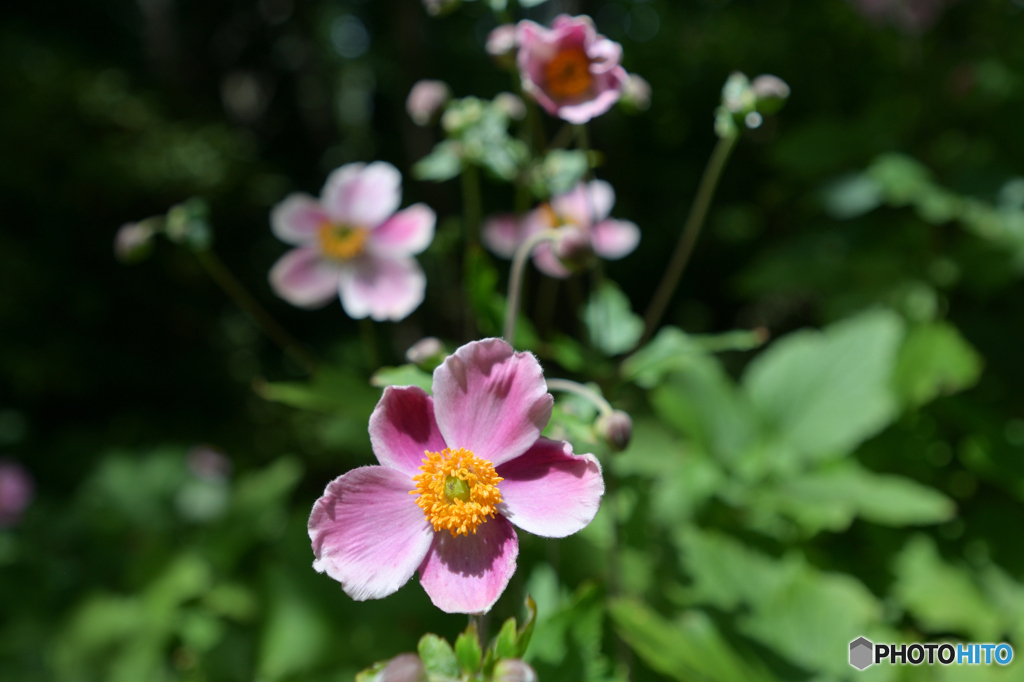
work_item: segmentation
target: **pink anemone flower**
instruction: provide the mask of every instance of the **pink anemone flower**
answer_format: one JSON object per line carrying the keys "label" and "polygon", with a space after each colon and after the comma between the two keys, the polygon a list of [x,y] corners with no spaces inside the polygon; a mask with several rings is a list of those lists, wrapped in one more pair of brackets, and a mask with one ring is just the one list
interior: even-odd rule
{"label": "pink anemone flower", "polygon": [[510,259],[520,244],[534,233],[548,229],[564,231],[566,235],[565,244],[543,242],[534,249],[533,258],[535,266],[547,275],[558,278],[566,278],[572,273],[559,256],[566,255],[560,247],[565,246],[567,251],[580,248],[578,242],[588,243],[595,254],[607,260],[621,259],[635,250],[640,240],[640,230],[634,222],[608,218],[615,201],[615,193],[610,184],[602,180],[594,180],[589,183],[580,182],[569,192],[554,196],[549,203],[542,204],[519,220],[512,214],[500,214],[487,219],[483,226],[482,241],[494,254]]}
{"label": "pink anemone flower", "polygon": [[571,123],[581,124],[609,110],[621,96],[629,77],[620,63],[622,49],[620,45],[597,32],[590,17],[561,15],[554,19],[551,30],[529,20],[520,21],[517,27],[517,42],[519,47],[517,62],[524,90],[551,114]]}
{"label": "pink anemone flower", "polygon": [[396,213],[401,201],[401,173],[385,161],[370,164],[354,163],[337,168],[327,179],[319,200],[302,193],[291,194],[271,212],[271,229],[280,240],[298,247],[282,255],[269,272],[270,284],[280,297],[299,307],[317,309],[339,296],[344,311],[353,319],[371,317],[375,320],[402,320],[422,303],[426,282],[425,275],[413,255],[422,252],[433,240],[436,216],[432,209],[420,202]]}
{"label": "pink anemone flower", "polygon": [[513,526],[544,537],[565,537],[582,529],[595,517],[605,488],[599,463],[592,454],[574,455],[569,444],[539,436],[550,418],[553,403],[537,360],[531,353],[516,352],[502,339],[492,338],[468,343],[446,359],[433,373],[433,397],[416,386],[386,388],[368,423],[371,445],[380,465],[357,468],[332,481],[313,507],[307,527],[315,556],[313,568],[337,580],[348,595],[359,601],[392,595],[418,571],[421,584],[436,607],[448,613],[486,613],[506,588],[517,564],[518,540]]}

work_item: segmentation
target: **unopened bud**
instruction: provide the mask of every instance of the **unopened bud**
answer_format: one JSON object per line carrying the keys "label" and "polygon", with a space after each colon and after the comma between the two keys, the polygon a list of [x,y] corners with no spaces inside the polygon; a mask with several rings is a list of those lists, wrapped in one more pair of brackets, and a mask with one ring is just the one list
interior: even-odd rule
{"label": "unopened bud", "polygon": [[114,252],[117,259],[124,263],[133,263],[138,262],[146,258],[152,250],[154,231],[148,223],[126,223],[119,228],[114,238]]}
{"label": "unopened bud", "polygon": [[493,101],[493,105],[503,112],[510,118],[514,120],[522,120],[526,114],[525,104],[521,98],[511,93],[504,92],[498,94]]}
{"label": "unopened bud", "polygon": [[595,257],[591,237],[586,231],[575,227],[564,226],[558,230],[558,236],[553,243],[553,253],[567,268],[573,271],[583,271],[592,265]]}
{"label": "unopened bud", "polygon": [[492,680],[492,682],[537,682],[538,678],[536,673],[532,667],[520,659],[502,659],[495,665]]}
{"label": "unopened bud", "polygon": [[411,89],[406,101],[406,109],[411,118],[417,125],[424,126],[429,124],[434,120],[441,109],[450,99],[451,93],[447,84],[439,80],[424,79],[415,83]]}
{"label": "unopened bud", "polygon": [[411,653],[406,653],[391,659],[377,678],[377,682],[424,682],[427,678],[424,666],[418,655]]}
{"label": "unopened bud", "polygon": [[432,16],[440,16],[449,13],[458,7],[460,0],[423,0],[424,9]]}
{"label": "unopened bud", "polygon": [[631,439],[633,426],[631,417],[625,412],[620,410],[615,410],[611,413],[600,416],[596,423],[597,431],[611,446],[614,450],[619,451],[625,450]]}
{"label": "unopened bud", "polygon": [[448,354],[442,342],[435,337],[425,337],[411,346],[406,352],[406,358],[409,362],[417,365],[425,369],[432,369],[440,364]]}
{"label": "unopened bud", "polygon": [[509,56],[518,48],[517,29],[515,24],[507,23],[498,26],[490,31],[487,39],[485,48],[488,53],[495,57],[504,57]]}
{"label": "unopened bud", "polygon": [[639,111],[646,111],[650,106],[652,89],[650,83],[640,75],[636,74],[629,74],[629,77],[623,89],[622,100],[626,105],[630,106]]}
{"label": "unopened bud", "polygon": [[786,82],[776,76],[768,74],[764,74],[755,78],[751,84],[750,88],[756,98],[756,106],[759,112],[769,114],[777,112],[783,105],[790,94],[790,88]]}
{"label": "unopened bud", "polygon": [[203,251],[209,248],[212,241],[212,235],[208,222],[209,208],[204,200],[197,198],[192,198],[183,203],[173,206],[166,215],[165,232],[168,238],[173,242],[186,245],[194,251]]}

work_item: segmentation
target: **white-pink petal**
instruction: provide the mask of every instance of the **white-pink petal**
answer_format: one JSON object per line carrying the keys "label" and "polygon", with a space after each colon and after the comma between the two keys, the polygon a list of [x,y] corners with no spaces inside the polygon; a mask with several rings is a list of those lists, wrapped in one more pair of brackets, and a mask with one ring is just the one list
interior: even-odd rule
{"label": "white-pink petal", "polygon": [[483,223],[481,235],[481,239],[486,248],[496,255],[510,260],[523,239],[523,231],[518,217],[511,213],[491,215]]}
{"label": "white-pink petal", "polygon": [[446,446],[436,423],[432,398],[418,386],[390,386],[385,388],[382,396],[369,420],[369,433],[373,451],[381,465],[403,472],[410,478],[418,474],[426,451],[441,452]]}
{"label": "white-pink petal", "polygon": [[269,281],[276,294],[293,305],[304,308],[316,308],[325,305],[338,295],[340,271],[337,265],[322,258],[318,250],[312,247],[301,247],[286,252],[272,267],[269,273]]}
{"label": "white-pink petal", "polygon": [[395,592],[410,579],[430,549],[434,533],[410,491],[415,485],[407,475],[385,467],[371,466],[355,469],[332,481],[314,505],[307,526],[315,557],[313,568],[340,582],[345,592],[357,601],[386,597]]}
{"label": "white-pink petal", "polygon": [[499,515],[478,526],[475,534],[454,536],[446,531],[436,533],[431,547],[419,570],[421,584],[435,606],[445,612],[475,614],[488,612],[505,589],[515,569],[518,552],[518,540],[513,527],[504,517]]}
{"label": "white-pink petal", "polygon": [[469,343],[461,347],[434,371],[433,384],[435,414],[440,431],[449,448],[464,448],[497,466],[520,455],[533,445],[550,418],[554,398],[548,393],[540,364],[530,352],[516,352],[504,339],[492,338]]}
{"label": "white-pink petal", "polygon": [[568,222],[580,227],[588,227],[606,218],[610,213],[615,201],[615,192],[611,185],[603,180],[594,180],[589,183],[578,183],[570,192],[552,197],[551,205],[556,214]]}
{"label": "white-pink petal", "polygon": [[375,254],[385,256],[408,256],[420,253],[426,249],[432,241],[435,233],[436,213],[424,203],[418,203],[396,213],[370,232],[367,248]]}
{"label": "white-pink petal", "polygon": [[544,242],[535,247],[533,253],[533,261],[538,270],[551,277],[560,279],[564,279],[570,277],[571,273],[554,253],[551,242]]}
{"label": "white-pink petal", "polygon": [[314,242],[321,227],[329,223],[330,219],[322,206],[315,198],[303,193],[292,193],[272,209],[270,218],[272,231],[281,241],[294,245],[305,245]]}
{"label": "white-pink petal", "polygon": [[591,237],[594,250],[601,257],[610,260],[619,259],[633,252],[639,243],[640,239],[640,230],[634,222],[610,219],[599,223],[591,229]]}
{"label": "white-pink petal", "polygon": [[355,320],[370,317],[377,321],[390,320],[395,321],[404,319],[423,302],[427,279],[417,261],[411,257],[393,258],[367,254],[345,264],[339,282],[339,292],[342,305],[346,313]]}
{"label": "white-pink petal", "polygon": [[397,210],[401,202],[401,174],[394,166],[385,162],[374,162],[367,165],[357,163],[344,165],[331,173],[322,191],[322,203],[334,222],[345,225],[369,229],[381,224]]}
{"label": "white-pink petal", "polygon": [[499,509],[514,525],[538,536],[562,538],[577,532],[590,523],[598,511],[605,488],[599,461],[592,454],[574,455],[569,443],[541,438],[523,455],[498,467],[497,472],[504,480],[499,485],[503,501]]}

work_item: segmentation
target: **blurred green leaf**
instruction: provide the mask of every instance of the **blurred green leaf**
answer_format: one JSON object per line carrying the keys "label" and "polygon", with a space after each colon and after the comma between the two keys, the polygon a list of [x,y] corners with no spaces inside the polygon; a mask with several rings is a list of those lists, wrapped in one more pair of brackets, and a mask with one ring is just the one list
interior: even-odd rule
{"label": "blurred green leaf", "polygon": [[515,618],[508,618],[503,624],[495,640],[494,648],[497,658],[514,658],[518,657],[518,648],[516,644],[516,622]]}
{"label": "blurred green leaf", "polygon": [[695,361],[694,356],[712,352],[752,350],[767,341],[767,335],[761,330],[742,330],[710,335],[690,335],[675,327],[668,326],[661,329],[650,342],[625,359],[621,366],[621,373],[624,379],[636,382],[641,387],[650,389],[657,385],[665,374],[678,370],[684,370]]}
{"label": "blurred green leaf", "polygon": [[316,371],[312,379],[306,382],[279,382],[273,383],[261,382],[254,385],[256,392],[266,400],[277,402],[301,409],[327,413],[342,412],[369,416],[379,397],[379,392],[368,386],[365,380],[342,370],[323,367]]}
{"label": "blurred green leaf", "polygon": [[632,312],[630,301],[617,285],[609,280],[604,280],[591,296],[583,312],[583,320],[587,328],[589,339],[595,346],[609,355],[617,355],[631,350],[643,335],[644,325],[642,318]]}
{"label": "blurred green leaf", "polygon": [[418,653],[428,673],[453,677],[457,677],[459,673],[456,653],[445,639],[431,633],[422,636],[418,644]]}
{"label": "blurred green leaf", "polygon": [[460,634],[456,640],[454,649],[459,669],[464,673],[474,674],[480,670],[483,657],[483,652],[480,643],[475,623],[471,622],[465,631]]}
{"label": "blurred green leaf", "polygon": [[370,384],[375,387],[398,386],[416,386],[423,389],[429,394],[432,390],[432,375],[424,371],[414,364],[407,364],[396,367],[382,367],[373,374],[370,380]]}
{"label": "blurred green leaf", "polygon": [[896,392],[907,405],[918,406],[926,403],[941,395],[953,393],[974,386],[981,373],[983,362],[981,357],[952,325],[942,322],[912,326],[900,350],[893,380]]}
{"label": "blurred green leaf", "polygon": [[445,140],[438,143],[430,153],[413,166],[413,175],[416,179],[442,182],[457,177],[462,171],[462,144],[449,140]]}
{"label": "blurred green leaf", "polygon": [[331,629],[314,602],[299,591],[291,578],[278,568],[270,574],[268,608],[261,638],[256,671],[261,679],[277,680],[315,669],[328,649],[331,641]]}

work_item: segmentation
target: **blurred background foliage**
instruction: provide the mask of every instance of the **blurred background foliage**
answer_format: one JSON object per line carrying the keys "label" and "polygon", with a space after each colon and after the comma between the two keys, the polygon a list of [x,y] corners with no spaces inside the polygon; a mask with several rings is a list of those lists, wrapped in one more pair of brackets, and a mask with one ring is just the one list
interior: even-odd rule
{"label": "blurred background foliage", "polygon": [[[846,645],[859,634],[880,641],[1024,641],[1024,363],[1020,363],[1024,321],[1023,4],[1014,0],[828,0],[823,2],[698,0],[551,0],[515,13],[544,22],[561,12],[586,13],[624,49],[624,64],[653,86],[649,111],[617,109],[590,124],[601,176],[617,189],[615,215],[638,223],[643,239],[632,256],[560,285],[532,270],[528,278],[526,343],[540,354],[550,375],[590,381],[636,420],[633,444],[613,456],[593,434],[590,407],[560,395],[550,433],[601,455],[610,486],[601,513],[583,533],[558,543],[522,535],[519,569],[491,619],[495,626],[532,594],[540,611],[529,659],[543,680],[933,680],[1016,680],[1024,668],[849,668]],[[374,662],[410,650],[428,629],[452,640],[466,620],[437,612],[414,581],[383,602],[355,603],[314,570],[304,521],[327,481],[372,459],[365,424],[383,384],[422,379],[413,372],[371,375],[380,365],[401,365],[406,347],[429,333],[454,346],[499,329],[506,265],[479,254],[456,267],[462,211],[459,182],[414,182],[411,169],[439,141],[437,130],[415,126],[403,109],[408,89],[420,78],[443,78],[457,96],[491,97],[514,86],[482,48],[498,17],[483,0],[434,19],[417,0],[271,0],[220,2],[96,0],[5,4],[0,39],[0,458],[28,472],[36,494],[23,514],[0,518],[0,681],[347,680]],[[344,162],[387,159],[405,172],[405,202],[426,200],[440,215],[436,242],[421,259],[430,281],[424,306],[401,324],[357,325],[334,305],[310,314],[273,299],[265,272],[285,248],[269,234],[267,211],[290,190],[316,192],[328,172]],[[649,302],[714,142],[713,113],[724,78],[736,70],[784,77],[794,91],[785,110],[745,136],[731,160],[696,253],[659,333],[635,354],[636,316]],[[327,366],[310,381],[209,280],[192,253],[162,241],[148,263],[124,268],[112,256],[116,226],[157,213],[195,194],[210,202],[215,248],[230,268]],[[483,211],[510,210],[510,188],[485,176]]]}

